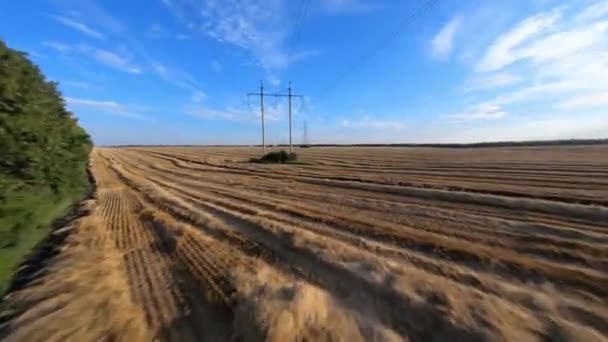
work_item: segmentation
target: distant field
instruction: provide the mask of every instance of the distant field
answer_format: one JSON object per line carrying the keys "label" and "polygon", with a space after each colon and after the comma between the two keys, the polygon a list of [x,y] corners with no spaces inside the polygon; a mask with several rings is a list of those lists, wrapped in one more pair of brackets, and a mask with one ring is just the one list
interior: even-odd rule
{"label": "distant field", "polygon": [[96,198],[86,204],[86,216],[72,223],[68,239],[41,276],[9,297],[6,323],[0,327],[0,337],[29,340],[68,336],[78,340],[107,338],[136,340],[156,337],[165,340],[259,340],[288,341],[300,338],[311,340],[513,340],[605,340],[608,336],[608,145],[588,146],[461,148],[350,147],[319,147],[298,149],[299,163],[280,165],[251,164],[246,161],[261,154],[259,148],[140,147],[95,149],[91,168],[97,183]]}

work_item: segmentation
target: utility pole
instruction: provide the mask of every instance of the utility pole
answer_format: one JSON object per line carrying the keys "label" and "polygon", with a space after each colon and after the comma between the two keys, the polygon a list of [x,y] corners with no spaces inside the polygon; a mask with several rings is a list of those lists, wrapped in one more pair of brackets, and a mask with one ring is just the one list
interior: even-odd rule
{"label": "utility pole", "polygon": [[278,97],[288,97],[289,122],[289,151],[293,153],[292,136],[292,98],[296,97],[299,98],[303,98],[303,96],[302,95],[292,94],[291,83],[290,81],[289,83],[288,90],[288,94],[272,94],[273,96]]}
{"label": "utility pole", "polygon": [[260,81],[260,93],[248,93],[247,96],[260,96],[261,109],[262,125],[262,136],[263,150],[265,155],[266,153],[265,135],[264,120],[264,96],[284,97],[288,97],[289,108],[289,149],[290,153],[293,152],[292,137],[292,98],[296,97],[299,98],[303,98],[303,95],[292,94],[291,87],[291,82],[289,82],[288,92],[287,94],[271,93],[264,93],[264,89],[262,84]]}
{"label": "utility pole", "polygon": [[291,82],[289,82],[288,90],[289,116],[289,152],[291,153],[293,152],[292,141],[292,101],[291,86]]}
{"label": "utility pole", "polygon": [[263,154],[266,154],[267,151],[266,147],[265,138],[265,132],[264,111],[264,96],[268,94],[264,94],[264,89],[262,81],[260,81],[260,92],[258,93],[248,93],[247,96],[260,96],[261,113],[262,131],[262,138]]}
{"label": "utility pole", "polygon": [[263,153],[265,154],[267,153],[265,139],[265,132],[264,113],[264,91],[263,84],[260,80],[260,96],[261,110],[262,130],[262,135]]}

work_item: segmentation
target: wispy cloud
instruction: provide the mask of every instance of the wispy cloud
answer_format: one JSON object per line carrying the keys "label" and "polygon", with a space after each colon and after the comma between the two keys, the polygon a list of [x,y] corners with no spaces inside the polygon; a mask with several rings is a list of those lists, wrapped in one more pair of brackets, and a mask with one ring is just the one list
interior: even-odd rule
{"label": "wispy cloud", "polygon": [[577,15],[576,19],[582,22],[586,22],[602,18],[608,16],[608,1],[604,0],[599,0],[589,6],[579,14]]}
{"label": "wispy cloud", "polygon": [[91,89],[92,87],[92,85],[91,84],[87,82],[75,81],[61,81],[60,83],[61,85],[65,85],[71,87],[85,89]]}
{"label": "wispy cloud", "polygon": [[203,33],[222,42],[238,46],[252,52],[263,67],[271,69],[285,67],[289,62],[289,57],[282,46],[287,32],[282,28],[285,24],[283,15],[284,9],[282,2],[272,1],[258,1],[254,4],[250,1],[239,0],[229,2],[221,6],[217,6],[211,1],[205,1],[201,9],[202,17],[201,27]]}
{"label": "wispy cloud", "polygon": [[99,62],[119,70],[125,71],[130,73],[137,74],[141,73],[141,68],[137,65],[132,62],[129,57],[122,56],[110,51],[100,49],[96,49],[92,54],[93,58]]}
{"label": "wispy cloud", "polygon": [[123,50],[126,54],[121,52],[95,48],[85,44],[69,44],[54,41],[46,42],[42,44],[61,53],[85,56],[99,63],[110,67],[114,69],[134,74],[138,74],[142,72],[141,67],[131,60],[133,59],[128,55],[128,52]]}
{"label": "wispy cloud", "polygon": [[355,120],[347,119],[341,120],[341,126],[351,128],[376,129],[387,129],[396,130],[405,128],[405,124],[400,121],[379,119],[373,118],[369,116],[365,116]]}
{"label": "wispy cloud", "polygon": [[72,46],[60,42],[54,41],[46,41],[42,43],[44,46],[48,47],[60,52],[68,52],[72,50]]}
{"label": "wispy cloud", "polygon": [[540,14],[527,19],[521,22],[512,30],[498,37],[494,43],[489,48],[475,68],[479,71],[491,71],[500,69],[512,63],[529,55],[525,49],[517,49],[520,44],[525,43],[545,30],[553,25],[560,17],[560,11],[552,11],[552,12]]}
{"label": "wispy cloud", "polygon": [[603,92],[590,93],[579,96],[575,96],[559,103],[557,107],[561,109],[568,110],[578,109],[585,108],[608,108],[608,91]]}
{"label": "wispy cloud", "polygon": [[[149,70],[161,80],[166,83],[188,92],[190,97],[199,98],[198,92],[204,93],[192,73],[185,72],[174,66],[161,62],[150,52],[145,43],[130,30],[128,26],[108,12],[105,8],[95,1],[79,2],[79,10],[88,18],[115,39],[117,45],[124,48],[108,51],[116,56],[101,53],[97,58],[131,73],[142,73]],[[159,26],[152,25],[150,29],[154,31],[168,32],[164,26]],[[161,1],[173,9],[173,1],[169,0]],[[177,35],[177,39],[185,38]]]}
{"label": "wispy cloud", "polygon": [[199,106],[187,106],[183,109],[186,114],[196,118],[208,120],[215,120],[238,121],[251,121],[256,118],[256,114],[251,112],[247,110],[230,107],[225,109],[217,109]]}
{"label": "wispy cloud", "polygon": [[82,108],[101,113],[142,120],[148,120],[150,119],[141,113],[142,109],[135,106],[120,103],[113,101],[98,100],[68,97],[67,97],[65,99],[68,105],[69,106],[77,110]]}
{"label": "wispy cloud", "polygon": [[273,75],[268,75],[266,78],[266,79],[271,85],[276,86],[280,85],[281,81],[277,76]]}
{"label": "wispy cloud", "polygon": [[462,16],[456,16],[443,26],[442,28],[435,36],[432,40],[431,43],[432,52],[434,57],[440,59],[447,59],[450,55],[452,51],[454,40],[454,38],[462,24]]}
{"label": "wispy cloud", "polygon": [[[188,115],[201,119],[220,121],[231,121],[245,123],[251,123],[258,124],[261,116],[260,108],[252,103],[250,107],[242,106],[228,106],[221,108],[197,104],[188,104],[183,107],[183,112]],[[270,103],[266,103],[264,109],[264,117],[267,123],[278,122],[286,119],[288,111],[286,101],[271,101]],[[295,117],[299,114],[300,110],[297,106],[293,106],[292,113]]]}
{"label": "wispy cloud", "polygon": [[582,82],[571,80],[560,80],[562,81],[549,82],[531,86],[521,87],[518,89],[501,95],[491,100],[491,102],[500,105],[506,105],[518,103],[535,100],[545,100],[548,98],[552,98],[556,96],[562,96],[565,94],[570,94],[573,92],[587,89],[586,85]]}
{"label": "wispy cloud", "polygon": [[152,67],[157,76],[161,78],[164,81],[176,87],[191,93],[191,99],[196,102],[203,100],[206,95],[201,89],[201,85],[189,74],[177,68],[169,67],[156,61]]}
{"label": "wispy cloud", "polygon": [[204,99],[205,99],[207,95],[204,92],[200,91],[195,91],[192,95],[191,100],[196,103],[200,102]]}
{"label": "wispy cloud", "polygon": [[603,6],[601,2],[593,2],[582,8],[579,12],[558,7],[526,18],[516,23],[496,37],[487,47],[479,59],[472,67],[472,76],[468,78],[459,89],[466,91],[492,90],[490,98],[471,104],[465,109],[459,112],[442,116],[447,119],[470,120],[504,119],[513,115],[529,122],[546,113],[568,112],[569,115],[582,115],[581,110],[600,108],[608,106],[608,64],[604,62],[608,59],[608,20],[599,19],[602,15],[590,15],[594,13],[602,13]]}
{"label": "wispy cloud", "polygon": [[286,10],[286,2],[278,0],[265,1],[261,0],[229,0],[219,4],[215,1],[205,0],[196,3],[186,0],[162,0],[168,9],[173,13],[180,23],[193,31],[223,43],[235,46],[247,51],[252,55],[255,63],[267,70],[276,70],[284,68],[291,64],[316,54],[316,51],[295,51],[290,54],[286,48],[291,19]]}
{"label": "wispy cloud", "polygon": [[444,115],[442,116],[444,119],[455,120],[463,120],[467,121],[472,120],[492,120],[505,118],[509,114],[502,109],[499,105],[490,103],[484,103],[479,105],[473,106],[462,112]]}
{"label": "wispy cloud", "polygon": [[99,32],[91,28],[85,24],[77,20],[77,19],[64,16],[56,15],[49,16],[56,21],[64,25],[80,32],[88,36],[98,39],[105,39],[105,36]]}
{"label": "wispy cloud", "polygon": [[466,81],[462,88],[463,92],[481,91],[499,88],[512,85],[523,81],[522,77],[509,72],[500,72],[496,73],[483,75],[476,75]]}
{"label": "wispy cloud", "polygon": [[543,84],[521,87],[515,90],[501,94],[478,104],[472,105],[463,111],[451,114],[441,116],[445,119],[468,120],[502,119],[510,115],[505,108],[509,106],[517,104],[544,101],[549,98],[552,99],[558,96],[564,96],[585,89],[585,84],[577,81],[557,81]]}
{"label": "wispy cloud", "polygon": [[355,13],[364,13],[381,9],[385,8],[385,6],[372,1],[360,0],[322,0],[321,3],[323,7],[327,12],[336,14]]}

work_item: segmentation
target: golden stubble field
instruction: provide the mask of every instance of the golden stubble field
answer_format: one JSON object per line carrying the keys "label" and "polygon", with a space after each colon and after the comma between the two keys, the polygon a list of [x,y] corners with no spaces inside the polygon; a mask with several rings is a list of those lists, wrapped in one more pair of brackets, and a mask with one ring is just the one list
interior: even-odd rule
{"label": "golden stubble field", "polygon": [[51,258],[16,291],[8,294],[0,338],[11,341],[160,340],[380,341],[483,340],[535,341],[558,340],[586,341],[605,340],[608,335],[608,146],[579,146],[563,147],[446,149],[416,148],[299,148],[300,165],[264,165],[247,163],[260,149],[174,147],[98,148],[92,153],[91,170],[96,183],[94,198],[81,204],[81,215],[60,231],[68,236]]}

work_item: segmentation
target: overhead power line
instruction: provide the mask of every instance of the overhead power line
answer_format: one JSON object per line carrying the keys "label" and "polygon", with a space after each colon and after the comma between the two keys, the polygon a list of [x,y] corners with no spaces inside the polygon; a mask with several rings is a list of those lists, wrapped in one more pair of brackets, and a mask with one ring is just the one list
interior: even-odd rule
{"label": "overhead power line", "polygon": [[296,14],[294,23],[291,34],[292,34],[292,39],[299,26],[303,13],[305,2],[308,0],[300,0],[298,10]]}
{"label": "overhead power line", "polygon": [[305,19],[307,15],[308,9],[310,5],[311,0],[300,0],[300,4],[298,10],[291,33],[289,44],[287,48],[287,58],[291,58],[297,46],[301,33],[303,24]]}
{"label": "overhead power line", "polygon": [[293,51],[297,45],[302,29],[303,24],[307,15],[311,0],[301,0],[300,5],[299,14],[292,33],[291,50]]}
{"label": "overhead power line", "polygon": [[330,82],[326,88],[320,93],[320,97],[326,97],[331,92],[334,87],[351,73],[363,65],[372,57],[394,39],[403,32],[415,21],[439,1],[440,0],[427,0],[424,4],[411,14],[394,30],[387,34],[385,38],[379,41],[375,44],[365,53],[351,65]]}

